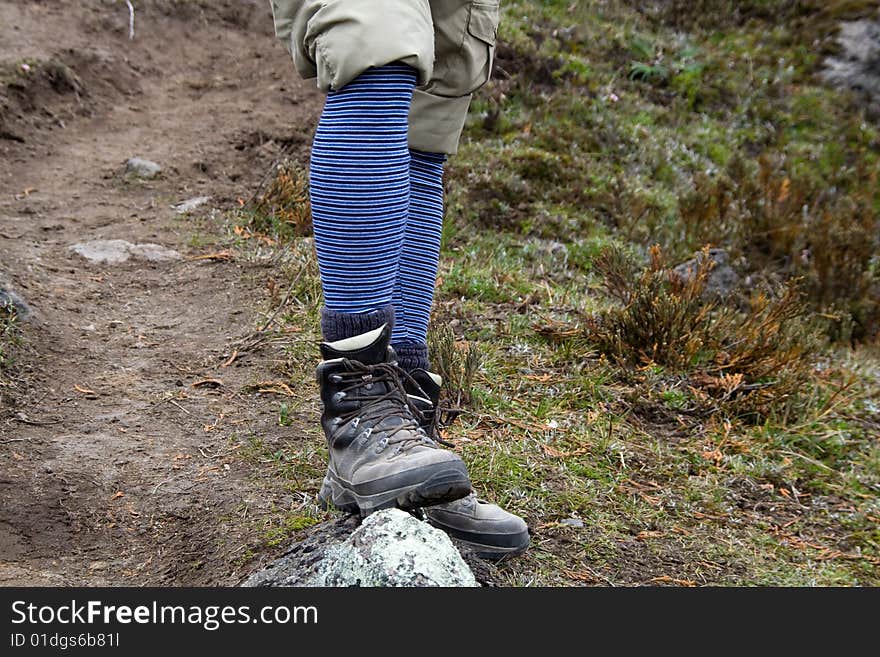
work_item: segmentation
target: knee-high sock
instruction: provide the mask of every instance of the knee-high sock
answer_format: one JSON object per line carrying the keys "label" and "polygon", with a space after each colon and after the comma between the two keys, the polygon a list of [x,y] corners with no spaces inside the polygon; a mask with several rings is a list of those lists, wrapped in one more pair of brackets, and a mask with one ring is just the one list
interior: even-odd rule
{"label": "knee-high sock", "polygon": [[408,370],[419,368],[428,369],[427,332],[438,267],[443,215],[443,167],[447,155],[411,150],[410,175],[410,205],[393,299],[396,319],[392,341],[402,367]]}
{"label": "knee-high sock", "polygon": [[372,328],[373,320],[360,327],[359,316],[366,320],[390,312],[409,207],[410,191],[410,153],[407,145],[408,115],[417,75],[413,68],[399,63],[368,70],[343,88],[329,93],[314,139],[310,167],[310,190],[315,240],[325,304],[322,326],[326,339],[339,339]]}

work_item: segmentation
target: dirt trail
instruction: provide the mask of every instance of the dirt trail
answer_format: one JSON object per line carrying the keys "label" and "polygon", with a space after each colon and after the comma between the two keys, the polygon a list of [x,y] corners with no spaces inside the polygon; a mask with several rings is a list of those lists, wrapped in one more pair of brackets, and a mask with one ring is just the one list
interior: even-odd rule
{"label": "dirt trail", "polygon": [[[17,399],[0,407],[0,584],[213,584],[239,581],[242,553],[254,513],[280,501],[278,492],[262,490],[252,469],[233,455],[233,435],[256,434],[271,440],[296,429],[278,427],[272,401],[246,392],[248,383],[271,377],[269,354],[249,354],[224,369],[230,343],[254,329],[267,271],[258,264],[188,259],[212,249],[191,239],[221,234],[223,217],[210,218],[211,210],[231,207],[238,196],[248,196],[284,145],[305,145],[321,101],[317,93],[294,78],[291,63],[272,36],[268,3],[234,1],[205,3],[139,2],[135,41],[128,41],[125,3],[29,2],[0,2],[0,64],[12,72],[24,62],[30,70],[7,92],[5,133],[0,138],[0,273],[33,305],[34,317],[25,325],[24,384]],[[70,250],[72,244],[98,238],[157,243],[181,253],[180,260],[157,262],[134,259],[118,265],[93,264]],[[149,182],[123,180],[124,161],[138,155],[162,164],[163,175]],[[202,194],[212,198],[194,217],[177,215],[170,205]],[[222,379],[222,387],[192,385],[205,378]]]}

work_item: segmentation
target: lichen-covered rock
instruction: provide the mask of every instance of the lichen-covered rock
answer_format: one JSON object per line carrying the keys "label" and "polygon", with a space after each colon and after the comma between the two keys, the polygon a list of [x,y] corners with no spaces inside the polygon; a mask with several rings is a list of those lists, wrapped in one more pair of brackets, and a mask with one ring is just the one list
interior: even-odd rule
{"label": "lichen-covered rock", "polygon": [[[718,248],[708,249],[708,258],[711,263],[706,279],[704,292],[705,296],[712,298],[727,298],[736,288],[740,282],[740,278],[736,271],[729,264],[729,255],[725,250]],[[692,259],[678,265],[674,270],[675,274],[684,281],[690,281],[697,273],[702,265],[707,254],[699,250]]]}
{"label": "lichen-covered rock", "polygon": [[478,586],[476,578],[448,536],[441,531],[403,511],[391,509],[371,514],[357,527],[357,518],[349,517],[328,524],[324,531],[314,533],[306,540],[296,545],[277,561],[244,582],[242,586],[349,586],[388,587],[438,586],[447,587]]}
{"label": "lichen-covered rock", "polygon": [[475,577],[445,533],[395,508],[370,515],[345,542],[331,548],[319,565],[313,584],[320,586],[384,586],[399,587],[422,586],[477,586]]}

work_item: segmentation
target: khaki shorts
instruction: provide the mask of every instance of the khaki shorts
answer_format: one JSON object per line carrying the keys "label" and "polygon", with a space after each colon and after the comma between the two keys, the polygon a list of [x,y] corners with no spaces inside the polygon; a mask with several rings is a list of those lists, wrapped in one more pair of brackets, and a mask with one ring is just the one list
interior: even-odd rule
{"label": "khaki shorts", "polygon": [[339,89],[369,68],[398,61],[408,64],[418,71],[420,82],[414,96],[410,115],[409,144],[411,148],[431,152],[454,154],[463,127],[472,93],[488,81],[493,63],[499,15],[499,0],[270,0],[277,35],[292,55],[297,69],[304,78],[317,78],[318,87],[324,90]]}

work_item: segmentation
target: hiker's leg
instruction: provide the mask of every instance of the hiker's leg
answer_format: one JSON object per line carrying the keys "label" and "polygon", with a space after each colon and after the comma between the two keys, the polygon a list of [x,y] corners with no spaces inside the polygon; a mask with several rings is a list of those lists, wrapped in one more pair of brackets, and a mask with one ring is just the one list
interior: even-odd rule
{"label": "hiker's leg", "polygon": [[330,0],[294,2],[273,2],[277,32],[290,48],[301,74],[317,76],[318,86],[328,92],[313,144],[310,166],[310,192],[315,242],[325,303],[321,318],[323,360],[316,369],[323,406],[322,426],[328,442],[329,464],[319,496],[323,504],[366,514],[392,505],[408,509],[457,499],[468,494],[471,485],[464,465],[456,453],[442,449],[421,430],[399,378],[399,371],[389,360],[389,345],[394,318],[392,300],[410,202],[410,155],[407,142],[409,109],[415,84],[429,80],[433,61],[433,34],[428,0]]}
{"label": "hiker's leg", "polygon": [[434,32],[435,58],[433,70],[427,85],[415,91],[410,114],[409,141],[411,152],[410,182],[411,200],[394,296],[394,307],[398,318],[391,341],[399,357],[401,366],[407,370],[428,369],[427,332],[438,266],[443,213],[443,165],[447,154],[455,153],[465,121],[472,93],[490,78],[498,19],[498,3],[467,0],[430,0]]}
{"label": "hiker's leg", "polygon": [[310,189],[314,234],[325,304],[321,328],[327,341],[335,341],[371,330],[392,321],[392,298],[410,202],[410,156],[407,144],[407,116],[416,79],[416,71],[405,64],[390,64],[366,70],[338,91],[330,91],[315,135],[310,165]]}
{"label": "hiker's leg", "polygon": [[392,338],[392,345],[397,353],[400,366],[406,370],[429,369],[427,346],[427,332],[438,268],[443,217],[443,170],[446,154],[410,150],[410,203],[395,285],[394,304],[397,320]]}
{"label": "hiker's leg", "polygon": [[335,341],[394,322],[392,300],[409,206],[409,154],[407,146],[408,117],[414,86],[428,82],[434,69],[433,28],[428,0],[272,0],[277,35],[291,53],[301,75],[316,78],[318,87],[329,92],[312,149],[310,183],[316,248],[325,300],[322,323],[325,340]]}
{"label": "hiker's leg", "polygon": [[[442,378],[428,371],[426,334],[437,269],[443,211],[443,164],[446,155],[455,153],[467,113],[471,93],[484,84],[490,77],[498,19],[498,2],[462,0],[432,0],[436,56],[432,78],[427,86],[416,91],[410,115],[409,144],[411,151],[411,202],[397,283],[396,307],[402,320],[396,328],[394,345],[400,356],[401,366],[410,371],[419,388],[411,390],[414,402],[420,407],[425,428],[434,434],[439,430],[433,419],[438,411]],[[429,522],[467,543],[485,559],[498,559],[522,552],[529,546],[529,530],[523,519],[495,505],[481,501],[473,493],[459,500],[427,507],[425,511]]]}

